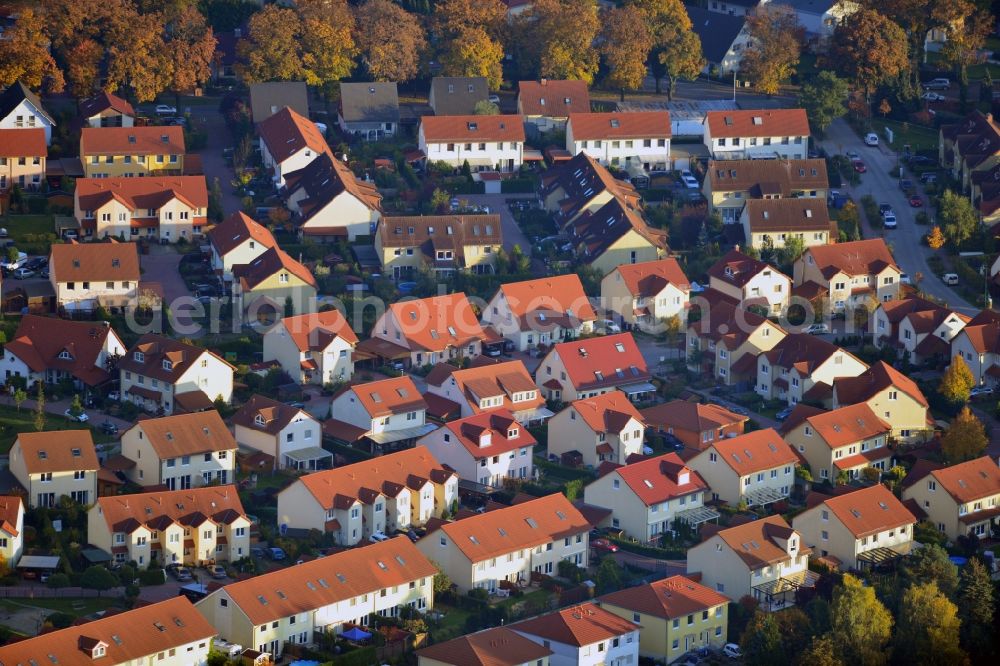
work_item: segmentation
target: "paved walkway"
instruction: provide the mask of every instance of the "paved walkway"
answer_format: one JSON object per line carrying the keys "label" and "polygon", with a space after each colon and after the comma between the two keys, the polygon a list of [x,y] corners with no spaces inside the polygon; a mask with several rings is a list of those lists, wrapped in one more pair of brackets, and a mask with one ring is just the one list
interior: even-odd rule
{"label": "paved walkway", "polygon": [[203,170],[210,190],[215,178],[218,178],[222,192],[222,203],[223,211],[226,216],[242,209],[242,201],[231,186],[234,175],[232,168],[227,164],[223,153],[224,149],[232,147],[231,134],[216,104],[192,107],[192,122],[195,127],[206,131],[208,138],[206,146],[197,153],[201,156]]}

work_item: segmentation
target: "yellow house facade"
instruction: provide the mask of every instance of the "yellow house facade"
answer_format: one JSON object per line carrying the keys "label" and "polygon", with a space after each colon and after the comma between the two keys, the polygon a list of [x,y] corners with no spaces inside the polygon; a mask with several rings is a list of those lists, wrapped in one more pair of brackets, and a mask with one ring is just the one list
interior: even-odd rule
{"label": "yellow house facade", "polygon": [[390,275],[395,279],[411,278],[423,269],[446,273],[464,269],[474,273],[493,273],[497,255],[503,244],[500,215],[453,215],[386,217],[380,220],[374,236],[374,246],[385,275]]}
{"label": "yellow house facade", "polygon": [[161,176],[182,175],[184,171],[184,160],[185,148],[183,128],[179,126],[148,126],[144,127],[85,127],[81,130],[80,147],[80,156],[85,178],[95,178]]}
{"label": "yellow house facade", "polygon": [[97,500],[97,472],[99,465],[90,429],[18,434],[9,454],[9,470],[26,491],[29,508],[56,507],[64,495],[80,505],[87,505]]}
{"label": "yellow house facade", "polygon": [[724,501],[734,506],[744,503],[749,506],[762,506],[788,498],[794,483],[798,457],[788,444],[773,429],[770,428],[716,441],[688,461],[688,466],[703,478],[711,490],[712,498]]}
{"label": "yellow house facade", "polygon": [[[783,434],[785,440],[805,458],[814,481],[836,480],[841,472],[846,472],[852,477],[857,477],[865,467],[871,466],[886,471],[891,463],[892,452],[887,446],[892,427],[890,423],[878,417],[866,403],[859,403],[826,412],[816,409],[814,413],[794,425]],[[809,407],[798,407],[802,409],[814,410]],[[789,421],[796,418],[794,412]]]}
{"label": "yellow house facade", "polygon": [[909,483],[902,491],[903,501],[913,500],[932,524],[952,541],[963,535],[989,536],[1000,510],[1000,469],[995,461],[987,455],[977,459],[940,469],[930,471],[926,476]]}
{"label": "yellow house facade", "polygon": [[876,415],[892,425],[892,436],[905,442],[912,442],[927,436],[932,427],[929,423],[930,415],[928,401],[914,381],[883,361],[879,361],[864,372],[854,377],[840,377],[833,381],[833,407],[837,408],[862,402],[866,403]]}
{"label": "yellow house facade", "polygon": [[309,314],[316,311],[317,282],[309,269],[276,246],[267,250],[249,264],[233,266],[233,294],[248,320],[268,320],[280,314],[294,315]]}
{"label": "yellow house facade", "polygon": [[19,496],[0,496],[0,554],[8,567],[15,567],[23,552],[24,512],[24,503]]}

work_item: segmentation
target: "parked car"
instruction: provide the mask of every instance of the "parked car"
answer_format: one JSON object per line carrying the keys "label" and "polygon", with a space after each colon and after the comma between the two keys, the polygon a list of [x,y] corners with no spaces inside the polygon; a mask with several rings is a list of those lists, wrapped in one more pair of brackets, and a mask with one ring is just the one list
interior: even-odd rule
{"label": "parked car", "polygon": [[596,550],[598,550],[611,553],[618,552],[619,549],[617,545],[605,538],[599,538],[591,541],[591,546]]}
{"label": "parked car", "polygon": [[267,549],[267,554],[269,558],[276,561],[283,560],[286,558],[286,553],[282,548],[278,547],[271,547]]}
{"label": "parked car", "polygon": [[805,332],[809,334],[814,335],[826,334],[830,332],[829,325],[822,323],[814,323],[806,328]]}
{"label": "parked car", "polygon": [[383,542],[389,540],[389,538],[384,532],[380,531],[374,531],[370,537],[370,541],[375,542]]}
{"label": "parked car", "polygon": [[994,387],[988,386],[978,386],[970,389],[970,398],[976,398],[988,396],[993,395],[995,391]]}
{"label": "parked car", "polygon": [[118,434],[119,430],[118,426],[110,421],[108,420],[101,423],[100,428],[103,433],[113,436]]}
{"label": "parked car", "polygon": [[909,198],[909,203],[911,207],[918,208],[923,207],[923,200],[921,196],[917,194],[912,194]]}
{"label": "parked car", "polygon": [[936,160],[932,158],[922,155],[913,155],[908,160],[911,165],[919,166],[922,165],[932,165],[936,164]]}
{"label": "parked car", "polygon": [[727,643],[723,648],[723,654],[728,657],[734,659],[741,658],[743,655],[740,646],[734,643]]}
{"label": "parked car", "polygon": [[925,90],[946,90],[950,88],[952,82],[947,78],[936,78],[922,84]]}
{"label": "parked car", "polygon": [[499,95],[495,94],[491,94],[488,98],[489,102],[499,105],[500,101]]}
{"label": "parked car", "polygon": [[914,184],[912,180],[907,178],[901,178],[899,181],[899,187],[902,191],[907,192],[911,192],[914,188]]}
{"label": "parked car", "polygon": [[215,564],[207,567],[207,570],[210,576],[213,578],[219,579],[226,578],[227,574],[225,569],[221,565]]}
{"label": "parked car", "polygon": [[183,582],[193,580],[193,576],[191,572],[187,567],[182,566],[178,566],[168,570],[176,580]]}
{"label": "parked car", "polygon": [[874,147],[879,145],[879,138],[877,134],[871,132],[866,134],[864,138],[864,143],[868,146]]}
{"label": "parked car", "polygon": [[694,189],[698,189],[699,185],[697,180],[690,171],[684,169],[681,173],[681,179],[684,183],[687,188]]}
{"label": "parked car", "polygon": [[892,208],[890,204],[886,203],[879,203],[879,214],[884,217],[886,213],[892,212]]}
{"label": "parked car", "polygon": [[785,421],[790,415],[794,408],[793,406],[789,406],[776,413],[775,418],[779,421]]}
{"label": "parked car", "polygon": [[900,283],[908,285],[912,284],[912,281],[910,277],[907,273],[901,273],[899,278],[900,282]]}
{"label": "parked car", "polygon": [[614,333],[621,333],[621,329],[620,326],[611,320],[605,319],[598,322],[598,328],[609,334]]}
{"label": "parked car", "polygon": [[157,104],[154,110],[157,116],[170,116],[175,115],[177,111],[176,107],[164,104]]}
{"label": "parked car", "polygon": [[72,414],[72,409],[66,409],[63,414],[70,420],[77,422],[84,423],[89,421],[89,417],[84,411],[76,415]]}
{"label": "parked car", "polygon": [[952,286],[957,286],[959,283],[959,276],[955,273],[947,273],[942,276],[942,280],[945,285]]}
{"label": "parked car", "polygon": [[883,224],[886,229],[895,229],[897,226],[897,220],[894,212],[891,211],[883,215]]}
{"label": "parked car", "polygon": [[29,278],[34,277],[35,273],[32,269],[22,267],[17,269],[13,273],[13,278],[20,280]]}
{"label": "parked car", "polygon": [[943,101],[946,99],[943,95],[933,92],[929,91],[924,93],[919,97],[923,100],[930,102],[936,102]]}
{"label": "parked car", "polygon": [[920,180],[925,184],[936,183],[938,179],[938,174],[934,173],[927,172],[920,175]]}
{"label": "parked car", "polygon": [[867,170],[866,166],[863,161],[859,160],[855,160],[851,163],[854,169],[857,173],[865,173]]}

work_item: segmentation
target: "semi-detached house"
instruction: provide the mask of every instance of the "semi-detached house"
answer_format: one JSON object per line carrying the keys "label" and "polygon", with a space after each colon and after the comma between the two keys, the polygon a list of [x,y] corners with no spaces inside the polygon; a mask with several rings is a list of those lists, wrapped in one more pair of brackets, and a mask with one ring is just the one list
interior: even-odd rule
{"label": "semi-detached house", "polygon": [[467,162],[473,172],[492,171],[513,172],[519,169],[523,162],[525,134],[521,115],[457,115],[453,116],[423,116],[418,131],[418,145],[429,163],[444,162],[457,169]]}
{"label": "semi-detached house", "polygon": [[553,666],[623,666],[638,662],[640,632],[642,628],[637,623],[606,610],[592,602],[586,602],[509,625],[511,630],[553,651],[548,662]]}
{"label": "semi-detached house", "polygon": [[281,193],[289,210],[293,212],[301,235],[318,242],[347,240],[353,242],[360,236],[370,236],[382,214],[381,197],[375,184],[359,179],[347,165],[329,153],[321,153],[304,166],[293,171],[285,171],[285,186]]}
{"label": "semi-detached house", "polygon": [[719,212],[726,223],[736,222],[747,200],[755,199],[819,198],[826,200],[829,187],[828,175],[825,159],[793,159],[751,160],[710,160],[707,167],[703,190],[711,210]]}
{"label": "semi-detached house", "polygon": [[576,273],[503,284],[486,306],[482,314],[482,323],[491,325],[502,336],[512,342],[516,350],[524,351],[536,345],[547,345],[592,332],[597,316],[585,292],[580,277]]}
{"label": "semi-detached house", "polygon": [[904,480],[902,499],[922,512],[924,517],[953,542],[961,536],[974,535],[981,538],[990,536],[1000,514],[1000,470],[996,461],[988,455],[979,458],[940,469],[931,470],[922,477]]}
{"label": "semi-detached house", "polygon": [[557,129],[564,129],[570,114],[590,113],[590,100],[586,82],[578,80],[554,80],[544,78],[538,81],[520,81],[518,85],[517,110],[524,118],[525,125],[537,133],[542,133]]}
{"label": "semi-detached house", "polygon": [[291,108],[286,106],[258,123],[257,130],[260,137],[261,156],[264,167],[272,172],[272,180],[279,189],[285,184],[285,176],[289,173],[304,168],[319,155],[330,153],[330,149],[316,124]]}
{"label": "semi-detached house", "polygon": [[12,475],[25,490],[29,508],[46,507],[57,507],[61,497],[66,496],[81,505],[87,505],[97,500],[97,473],[99,464],[90,429],[47,432],[24,432],[18,434],[10,451],[8,467]]}
{"label": "semi-detached house", "polygon": [[322,430],[319,421],[303,409],[286,404],[255,393],[231,418],[234,429],[234,435],[237,445],[265,454],[275,469],[291,469],[301,471],[314,471],[330,467],[332,463],[332,454],[321,447]]}
{"label": "semi-detached house", "polygon": [[464,215],[449,215],[384,217],[378,223],[374,240],[374,244],[383,272],[397,280],[410,280],[422,269],[429,269],[436,275],[446,276],[460,270],[486,275],[495,271],[496,258],[503,245],[503,232],[499,214],[485,215]]}
{"label": "semi-detached house", "polygon": [[13,129],[40,128],[44,130],[46,145],[51,143],[52,129],[56,123],[53,117],[43,106],[38,96],[20,81],[16,81],[0,94],[0,129]]}
{"label": "semi-detached house", "polygon": [[535,373],[536,381],[543,394],[549,399],[566,402],[588,397],[594,397],[617,389],[623,391],[632,401],[640,401],[649,397],[656,390],[650,382],[651,375],[634,339],[629,332],[555,344],[545,356]]}
{"label": "semi-detached house", "polygon": [[555,164],[542,174],[539,195],[545,209],[552,214],[558,227],[563,228],[585,212],[595,212],[616,197],[627,207],[633,209],[641,209],[641,197],[629,182],[616,178],[593,157],[581,152],[566,162]]}
{"label": "semi-detached house", "polygon": [[649,430],[673,436],[688,448],[699,451],[715,440],[742,435],[749,417],[738,414],[720,405],[709,403],[697,403],[678,399],[641,410],[642,418]]}
{"label": "semi-detached house", "polygon": [[[720,293],[727,300],[731,301],[745,309],[751,306],[758,306],[766,310],[768,315],[777,315],[785,311],[788,305],[791,289],[791,280],[779,270],[767,263],[741,253],[738,247],[731,250],[708,269],[710,291]],[[703,294],[704,298],[709,299],[709,294]]]}
{"label": "semi-detached house", "polygon": [[141,274],[136,243],[111,242],[104,243],[79,243],[53,244],[50,249],[49,264],[49,279],[56,297],[57,307],[70,311],[93,311],[101,307],[108,309],[132,309],[138,305],[139,283]]}
{"label": "semi-detached house", "polygon": [[196,607],[224,639],[279,658],[289,645],[315,645],[317,634],[336,636],[350,625],[370,626],[376,617],[399,617],[403,609],[428,610],[433,609],[433,576],[438,572],[435,567],[405,536],[387,541],[345,551],[260,575],[219,588],[197,603]]}
{"label": "semi-detached house", "polygon": [[766,110],[732,110],[707,112],[705,121],[704,144],[715,159],[806,159],[810,129],[805,109],[771,109]]}
{"label": "semi-detached house", "polygon": [[417,666],[549,666],[549,659],[553,651],[513,631],[507,627],[496,627],[464,635],[448,641],[436,643],[417,651]]}
{"label": "semi-detached house", "polygon": [[121,435],[121,454],[136,464],[127,473],[131,481],[142,486],[163,486],[170,490],[183,490],[213,484],[225,485],[235,480],[236,441],[216,409],[206,411],[140,420]]}
{"label": "semi-detached house", "polygon": [[884,239],[879,238],[808,247],[803,254],[795,263],[793,271],[795,288],[792,293],[812,301],[818,298],[828,299],[829,310],[834,311],[866,307],[873,301],[879,303],[894,300],[899,296],[901,270],[897,265]]}
{"label": "semi-detached house", "polygon": [[985,309],[972,318],[951,341],[951,358],[961,356],[971,371],[978,385],[997,386],[1000,382],[1000,314],[991,309]]}
{"label": "semi-detached house", "polygon": [[349,380],[354,374],[353,352],[358,342],[358,337],[339,310],[334,309],[324,312],[283,317],[263,335],[263,362],[276,361],[295,383],[324,385]]}
{"label": "semi-detached house", "polygon": [[387,361],[400,360],[407,366],[423,366],[465,357],[474,358],[480,354],[485,333],[464,292],[450,294],[394,303],[390,305],[374,325],[370,339],[360,343],[359,348],[372,357],[381,357]]}
{"label": "semi-detached house", "polygon": [[632,455],[643,455],[645,426],[638,410],[620,390],[613,390],[597,396],[575,400],[548,421],[548,455],[576,454],[585,466],[595,468],[606,462],[624,464]]}
{"label": "semi-detached house", "polygon": [[526,426],[541,422],[553,415],[545,406],[545,400],[521,360],[496,363],[486,363],[460,370],[449,364],[438,364],[427,377],[428,396],[434,403],[434,409],[448,413],[454,412],[462,417],[507,408],[519,422]]}
{"label": "semi-detached house", "polygon": [[802,241],[804,248],[834,243],[837,239],[837,231],[836,222],[831,220],[825,199],[815,198],[795,198],[793,199],[753,199],[746,201],[739,218],[748,246],[758,250],[785,248],[786,242],[795,239]]}
{"label": "semi-detached house", "polygon": [[317,282],[311,270],[275,245],[247,264],[234,266],[232,290],[234,305],[250,321],[273,321],[290,310],[292,314],[313,313],[316,309]]}
{"label": "semi-detached house", "polygon": [[892,452],[887,445],[892,429],[890,422],[881,418],[864,402],[826,411],[806,405],[797,405],[780,429],[784,439],[795,449],[808,465],[812,478],[818,481],[829,480],[833,483],[843,471],[857,479],[863,469],[870,466],[886,472],[891,466]]}
{"label": "semi-detached house", "polygon": [[25,191],[39,190],[46,172],[47,150],[44,131],[40,128],[32,129],[0,129],[0,191],[6,191],[15,185]]}
{"label": "semi-detached house", "polygon": [[926,435],[933,427],[928,401],[914,380],[883,361],[879,361],[857,376],[844,376],[833,379],[832,406],[836,408],[861,403],[867,404],[876,415],[892,425],[892,436],[908,444]]}
{"label": "semi-detached house", "polygon": [[184,171],[185,147],[183,126],[145,126],[141,127],[85,127],[81,129],[79,151],[85,178],[169,176],[182,175]]}
{"label": "semi-detached house", "polygon": [[702,451],[687,461],[688,466],[703,477],[711,489],[712,498],[721,500],[733,506],[742,505],[763,507],[787,499],[795,482],[795,468],[799,463],[799,457],[774,429],[768,428],[729,438],[721,439],[710,444]]}
{"label": "semi-detached house", "polygon": [[208,192],[204,176],[190,176],[176,175],[139,178],[116,177],[102,178],[81,178],[76,181],[74,196],[74,215],[81,228],[82,236],[89,239],[110,237],[126,240],[146,239],[151,241],[176,242],[183,239],[188,241],[200,236],[207,222]]}
{"label": "semi-detached house", "polygon": [[[778,324],[725,298],[717,298],[715,303],[702,307],[701,319],[689,325],[687,331],[687,350],[688,368],[715,376],[717,382],[729,385],[753,387],[756,383],[757,359],[759,355],[774,348],[787,334]],[[783,274],[777,273],[787,282]]]}
{"label": "semi-detached house", "polygon": [[637,111],[633,112],[588,113],[571,113],[566,124],[566,149],[572,156],[583,152],[592,157],[603,165],[643,171],[662,171],[670,168],[671,121],[669,111]]}
{"label": "semi-detached house", "polygon": [[686,323],[691,289],[690,282],[675,258],[670,257],[652,261],[619,265],[601,280],[601,304],[620,321],[649,333],[656,333],[664,330],[665,322],[676,316],[682,325]]}
{"label": "semi-detached house", "polygon": [[881,303],[872,315],[873,340],[876,346],[894,348],[915,364],[935,360],[946,361],[951,359],[951,342],[972,318],[913,294],[902,299]]}
{"label": "semi-detached house", "polygon": [[349,386],[334,396],[331,405],[331,413],[336,416],[324,422],[324,432],[332,438],[349,443],[365,441],[374,453],[408,447],[418,438],[433,430],[436,426],[426,422],[428,404],[408,374],[400,377],[374,381]]}
{"label": "semi-detached house", "polygon": [[238,265],[249,264],[267,250],[277,245],[276,241],[269,230],[239,210],[207,232],[212,254],[211,263],[213,269],[227,284],[233,281],[233,268]]}
{"label": "semi-detached house", "polygon": [[794,333],[783,337],[771,350],[761,353],[757,358],[757,371],[756,392],[766,399],[778,399],[787,401],[790,406],[805,400],[822,402],[830,399],[832,388],[836,379],[844,377],[856,377],[869,368],[864,362],[836,345],[806,333]]}

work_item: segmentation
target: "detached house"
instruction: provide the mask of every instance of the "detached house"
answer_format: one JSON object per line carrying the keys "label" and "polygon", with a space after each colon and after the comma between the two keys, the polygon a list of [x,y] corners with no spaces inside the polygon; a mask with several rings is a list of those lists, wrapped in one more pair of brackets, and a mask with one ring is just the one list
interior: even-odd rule
{"label": "detached house", "polygon": [[614,614],[590,601],[509,625],[511,630],[553,651],[549,661],[552,666],[602,666],[606,664],[629,664],[638,662],[640,633],[641,627],[630,620]]}
{"label": "detached house", "polygon": [[24,513],[24,504],[20,496],[0,496],[0,553],[8,567],[15,568],[23,551]]}
{"label": "detached house", "polygon": [[718,517],[718,513],[704,505],[709,488],[705,480],[682,461],[676,453],[670,453],[623,465],[616,465],[586,487],[584,497],[587,504],[612,510],[607,524],[644,543],[654,542],[664,535],[674,531],[678,521],[693,527]]}
{"label": "detached house", "polygon": [[396,134],[400,119],[400,114],[397,87],[396,82],[340,82],[341,99],[338,114],[338,123],[343,133],[354,135],[370,141],[392,136]]}
{"label": "detached house", "polygon": [[825,159],[779,159],[771,160],[750,159],[746,160],[709,160],[703,190],[711,210],[720,212],[724,223],[736,223],[747,201],[753,199],[819,198],[826,201],[829,188],[827,169]]}
{"label": "detached house", "polygon": [[539,195],[545,209],[552,213],[557,226],[564,228],[583,213],[595,212],[612,200],[618,198],[627,209],[641,209],[641,198],[633,186],[626,181],[614,178],[609,171],[596,160],[584,152],[580,152],[568,161],[554,165],[542,173]]}
{"label": "detached house", "polygon": [[836,222],[830,219],[825,198],[795,198],[793,199],[753,199],[746,201],[740,216],[739,222],[742,226],[748,245],[757,250],[772,248],[779,249],[785,247],[786,240],[800,239],[806,247],[831,244],[837,241],[837,231]]}
{"label": "detached house", "polygon": [[313,529],[332,534],[337,544],[351,546],[367,540],[377,533],[391,534],[397,530],[406,530],[412,526],[422,526],[432,518],[440,518],[445,511],[451,511],[458,496],[458,475],[444,467],[423,447],[416,447],[369,460],[302,476],[278,494],[278,522],[296,528]]}
{"label": "detached house", "polygon": [[652,261],[662,258],[668,249],[666,233],[647,224],[638,210],[631,207],[618,198],[614,198],[594,212],[584,211],[570,224],[566,227],[571,243],[575,246],[578,259],[606,275],[620,265]]}
{"label": "detached house", "polygon": [[639,401],[649,396],[655,389],[650,383],[651,375],[632,335],[628,333],[622,333],[557,344],[546,354],[535,374],[537,384],[548,399],[569,402],[582,398],[597,396],[618,388],[634,401]]}
{"label": "detached house", "polygon": [[488,101],[489,90],[487,81],[485,77],[433,77],[431,83],[428,98],[429,105],[437,116],[447,116],[470,115],[475,114],[477,104]]}
{"label": "detached house", "polygon": [[271,170],[274,184],[278,188],[285,186],[285,177],[288,173],[302,169],[320,155],[332,153],[317,125],[290,107],[286,106],[262,120],[258,120],[257,130],[260,137],[260,149],[262,161],[265,169]]}
{"label": "detached house", "polygon": [[548,421],[548,454],[560,456],[572,452],[578,453],[584,466],[596,468],[605,462],[624,464],[630,456],[643,454],[645,427],[641,414],[621,391],[613,390],[597,396],[575,400]]}
{"label": "detached house", "polygon": [[141,127],[85,127],[81,129],[79,152],[85,178],[101,178],[159,176],[183,176],[185,148],[183,128],[179,126],[145,126]]}
{"label": "detached house", "polygon": [[7,382],[13,377],[24,377],[29,388],[36,382],[56,384],[65,379],[70,379],[77,388],[95,388],[111,379],[110,369],[114,361],[125,354],[125,346],[107,322],[90,322],[55,319],[28,314],[23,316],[11,340],[5,344],[0,364],[0,370]]}
{"label": "detached house", "polygon": [[602,164],[628,169],[640,169],[647,172],[654,170],[666,170],[670,168],[670,152],[671,124],[669,111],[649,111],[588,113],[571,113],[566,124],[566,150],[574,155],[584,152]]}
{"label": "detached house", "polygon": [[358,347],[386,359],[401,359],[409,366],[426,366],[458,358],[479,356],[485,333],[464,292],[400,302],[391,304],[374,325],[370,338]]}
{"label": "detached house", "polygon": [[288,207],[294,214],[301,235],[318,241],[341,240],[355,241],[360,236],[367,236],[373,233],[374,227],[382,215],[381,196],[374,184],[359,179],[348,166],[329,154],[323,153],[298,170],[285,172],[285,188],[282,193]]}
{"label": "detached house", "polygon": [[398,617],[406,609],[424,611],[433,608],[433,577],[438,570],[405,536],[383,542],[345,551],[260,575],[219,588],[195,605],[225,640],[280,658],[289,645],[315,646],[317,636],[336,636],[351,626],[371,626],[375,617]]}
{"label": "detached house", "polygon": [[758,520],[719,530],[688,551],[688,573],[701,573],[701,583],[735,600],[750,596],[770,609],[775,601],[793,601],[796,590],[801,587],[812,587],[819,576],[808,569],[808,556],[812,551],[803,541],[802,536],[778,514]]}
{"label": "detached house", "polygon": [[212,484],[225,485],[235,481],[236,441],[216,410],[141,420],[121,435],[121,454],[136,463],[128,472],[130,480],[142,486],[164,486],[170,490],[183,490]]}
{"label": "detached house", "polygon": [[102,92],[92,97],[80,101],[79,108],[79,115],[83,120],[85,125],[92,128],[111,127],[119,127],[130,128],[134,126],[136,114],[132,105],[126,100],[106,91]]}
{"label": "detached house", "polygon": [[461,594],[473,589],[485,589],[492,593],[504,587],[526,585],[536,576],[556,575],[558,562],[565,560],[584,568],[588,566],[590,524],[573,504],[560,492],[452,522],[442,523],[417,542],[416,546],[428,559],[432,559],[457,587]]}
{"label": "detached house", "polygon": [[590,333],[597,318],[577,273],[503,284],[486,306],[482,314],[482,323],[490,325],[502,336],[513,343],[514,349],[524,351],[537,345],[544,346]]}
{"label": "detached house", "polygon": [[880,417],[870,406],[863,402],[828,411],[801,406],[795,410],[816,410],[800,417],[794,410],[781,429],[784,440],[795,449],[808,465],[814,480],[835,482],[844,471],[852,478],[858,478],[863,469],[870,466],[883,471],[890,469],[893,454],[887,444],[893,428],[889,421]]}
{"label": "detached house", "polygon": [[756,392],[768,399],[787,400],[790,406],[804,400],[822,402],[829,399],[834,382],[838,378],[858,376],[869,368],[866,364],[845,350],[815,336],[803,333],[794,333],[786,336],[770,350],[759,355],[757,359],[757,377]]}
{"label": "detached house", "polygon": [[[746,21],[742,6],[738,15],[734,12],[722,13],[714,8],[710,10],[696,5],[684,7],[692,24],[692,32],[698,35],[702,45],[702,53],[705,59],[705,66],[702,71],[707,74],[712,72],[713,68],[721,75],[727,75],[739,70],[744,52],[750,40],[746,25]],[[755,5],[758,0],[749,0]]]}
{"label": "detached house", "polygon": [[97,500],[97,473],[99,464],[90,429],[46,432],[23,432],[18,434],[10,451],[8,468],[13,476],[24,489],[29,508],[45,507],[49,508],[58,507],[61,497],[66,496],[81,505],[87,505]]}
{"label": "detached house", "polygon": [[141,178],[84,178],[76,181],[74,197],[74,215],[87,239],[112,237],[124,240],[137,240],[141,238],[164,242],[174,242],[184,239],[189,241],[200,235],[207,221],[208,193],[204,176],[158,176]]}
{"label": "detached house", "polygon": [[313,313],[316,308],[317,282],[310,270],[275,245],[247,264],[235,265],[233,269],[233,296],[235,304],[249,321],[271,322],[285,313],[294,314]]}
{"label": "detached house", "polygon": [[44,132],[40,127],[33,129],[0,129],[0,192],[4,192],[16,186],[21,190],[32,191],[39,190],[46,173],[47,151]]}
{"label": "detached house", "polygon": [[810,132],[806,111],[800,108],[794,109],[707,111],[704,126],[704,144],[715,159],[806,159]]}
{"label": "detached house", "polygon": [[873,321],[871,328],[876,346],[896,349],[914,363],[938,360],[951,360],[951,342],[971,319],[969,317],[915,295],[911,295],[903,299],[880,303],[872,316]]}
{"label": "detached house", "polygon": [[322,434],[320,422],[303,409],[282,403],[256,393],[231,417],[235,440],[239,446],[265,454],[270,458],[274,469],[291,469],[299,471],[315,471],[332,465],[332,455],[321,447]]}
{"label": "detached house", "polygon": [[642,419],[649,430],[670,435],[676,438],[688,448],[701,451],[717,439],[736,437],[743,434],[749,417],[737,414],[720,405],[709,403],[700,403],[677,399],[640,410]]}
{"label": "detached house", "polygon": [[590,98],[586,83],[578,80],[560,80],[542,79],[538,81],[520,81],[518,87],[517,112],[524,117],[525,124],[537,133],[543,133],[564,128],[571,113],[590,113]]}
{"label": "detached house", "polygon": [[779,325],[760,315],[724,299],[717,299],[717,303],[702,307],[702,315],[699,321],[689,324],[687,334],[688,368],[705,373],[709,373],[721,383],[732,386],[755,386],[757,376],[757,359],[761,354],[774,348],[787,334]]}
{"label": "detached house", "polygon": [[46,145],[51,143],[52,128],[57,124],[53,118],[42,105],[39,97],[20,81],[16,81],[0,94],[0,129],[11,129],[40,128],[44,130]]}
{"label": "detached house", "polygon": [[456,472],[461,480],[493,487],[502,487],[505,480],[519,479],[524,480],[533,478],[533,447],[538,443],[533,435],[515,419],[513,413],[506,409],[500,409],[495,411],[485,412],[449,422],[420,439],[416,445],[425,447],[435,458]]}
{"label": "detached house", "polygon": [[485,412],[495,411],[504,408],[509,410],[517,421],[527,426],[542,422],[553,415],[545,406],[545,401],[521,360],[497,363],[488,363],[460,370],[448,364],[439,364],[427,377],[428,397],[433,396],[436,403],[443,403],[462,417]]}
{"label": "detached house", "polygon": [[119,563],[133,561],[142,566],[163,566],[174,563],[200,567],[219,561],[234,562],[250,555],[250,520],[245,513],[235,485],[217,487],[141,493],[100,498],[88,512],[88,539],[91,544],[111,554],[114,561]]}
{"label": "detached house", "polygon": [[282,318],[263,335],[263,362],[277,361],[295,383],[323,385],[350,380],[354,372],[353,354],[359,339],[339,310],[334,309],[328,311]]}
{"label": "detached house", "polygon": [[552,650],[513,631],[507,627],[496,627],[461,636],[451,640],[433,644],[417,651],[417,666],[550,666],[549,657],[553,654]]}
{"label": "detached house", "polygon": [[960,356],[965,360],[978,384],[994,386],[1000,383],[1000,314],[991,309],[985,309],[967,322],[962,330],[955,335],[951,342],[951,357]]}
{"label": "detached house", "polygon": [[[281,112],[286,107],[302,117],[309,117],[308,90],[305,81],[272,81],[249,84],[249,94],[252,118],[254,123],[258,125],[270,117]],[[242,36],[245,30],[237,29],[238,36]]]}
{"label": "detached house", "polygon": [[467,161],[473,172],[491,171],[514,172],[522,166],[525,136],[523,120],[520,115],[438,115],[422,117],[418,131],[418,145],[428,162],[445,162],[458,170]]}
{"label": "detached house", "polygon": [[497,255],[503,246],[503,232],[499,214],[488,215],[449,215],[384,217],[378,223],[374,238],[374,245],[384,274],[396,280],[411,280],[423,267],[432,270],[435,275],[446,276],[462,269],[479,274],[494,273]]}
{"label": "detached house", "polygon": [[615,314],[616,318],[628,325],[637,327],[646,332],[654,333],[662,331],[666,320],[677,317],[682,324],[686,323],[691,287],[690,282],[675,258],[670,257],[658,260],[617,266],[601,280],[601,299],[602,307]]}
{"label": "detached house", "polygon": [[119,362],[122,398],[133,402],[145,410],[169,415],[177,411],[191,412],[211,408],[214,401],[220,398],[228,403],[232,396],[234,367],[210,351],[153,333],[147,333],[141,337]]}
{"label": "detached house", "polygon": [[798,531],[817,557],[838,561],[844,569],[861,570],[874,567],[884,562],[909,554],[913,541],[913,528],[918,520],[885,485],[879,484],[826,498],[793,518],[793,528]]}
{"label": "detached house", "polygon": [[768,428],[733,437],[717,440],[689,460],[687,464],[693,470],[699,473],[711,489],[713,499],[719,499],[733,506],[742,504],[765,507],[769,504],[787,499],[795,480],[794,470],[799,462],[799,457],[774,429]]}
{"label": "detached house", "polygon": [[130,309],[136,307],[139,292],[140,268],[136,243],[92,243],[82,244],[73,242],[65,244],[51,244],[49,264],[49,279],[55,293],[57,307],[70,311],[93,311],[101,307],[112,309]]}
{"label": "detached house", "polygon": [[737,248],[730,251],[708,269],[711,290],[721,293],[724,297],[745,308],[756,305],[766,310],[768,315],[778,315],[786,310],[791,290],[791,280],[777,269],[767,263],[750,257],[740,252]]}
{"label": "detached house", "polygon": [[878,362],[856,376],[842,376],[834,379],[832,395],[834,408],[861,403],[867,404],[875,414],[892,425],[893,436],[906,442],[911,442],[924,436],[931,427],[929,403],[914,380],[882,361]]}
{"label": "detached house", "polygon": [[230,215],[221,223],[213,227],[207,234],[211,249],[211,264],[214,271],[227,283],[231,283],[233,279],[233,267],[240,265],[248,265],[269,249],[277,245],[272,233],[265,227],[243,213],[238,211]]}
{"label": "detached house", "polygon": [[990,455],[947,467],[928,471],[922,478],[908,479],[902,493],[902,500],[909,506],[911,502],[925,514],[927,519],[953,542],[960,536],[971,535],[989,538],[1000,514],[1000,469]]}
{"label": "detached house", "polygon": [[883,239],[871,239],[820,246],[808,247],[794,265],[795,293],[811,300],[818,298],[829,299],[830,308],[837,311],[864,306],[873,300],[878,303],[894,300],[899,296],[901,271]]}
{"label": "detached house", "polygon": [[354,442],[364,439],[368,441],[372,450],[393,449],[409,446],[418,438],[433,430],[436,426],[426,423],[427,402],[407,374],[400,377],[373,381],[349,386],[333,397],[331,405],[331,413],[337,416],[324,423],[324,432],[336,439],[348,442]]}
{"label": "detached house", "polygon": [[940,129],[939,148],[939,163],[948,169],[952,177],[961,182],[961,191],[967,191],[971,187],[974,173],[988,170],[995,166],[1000,156],[1000,127],[992,114],[974,110],[958,123],[941,125]]}

